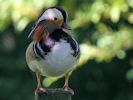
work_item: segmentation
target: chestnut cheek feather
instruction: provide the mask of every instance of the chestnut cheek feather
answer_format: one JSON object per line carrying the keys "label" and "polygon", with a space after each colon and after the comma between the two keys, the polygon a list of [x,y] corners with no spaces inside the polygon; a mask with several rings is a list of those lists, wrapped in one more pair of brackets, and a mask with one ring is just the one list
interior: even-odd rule
{"label": "chestnut cheek feather", "polygon": [[[46,40],[48,38],[49,34],[50,33],[46,33],[46,34],[42,36],[42,34],[44,30],[45,22],[44,24],[43,22],[39,24],[35,30],[33,35],[33,39],[37,41],[40,41],[42,38]],[[61,26],[63,22],[63,20],[56,20],[58,21],[49,20],[49,22],[54,24],[57,25]]]}
{"label": "chestnut cheek feather", "polygon": [[42,34],[43,30],[44,30],[42,25],[39,25],[35,30],[34,32],[33,39],[37,41],[41,40],[42,36]]}
{"label": "chestnut cheek feather", "polygon": [[49,36],[49,33],[47,32],[42,36],[44,40],[47,40]]}

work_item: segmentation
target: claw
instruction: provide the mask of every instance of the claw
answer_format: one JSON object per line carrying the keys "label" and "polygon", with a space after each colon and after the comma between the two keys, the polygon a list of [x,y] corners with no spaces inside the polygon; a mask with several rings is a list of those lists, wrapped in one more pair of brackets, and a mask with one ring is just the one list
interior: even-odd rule
{"label": "claw", "polygon": [[44,94],[47,94],[46,89],[45,89],[41,87],[42,88],[37,88],[35,91],[35,95],[36,95],[40,96]]}
{"label": "claw", "polygon": [[71,88],[67,87],[64,86],[63,89],[64,91],[68,92],[72,95],[74,95],[74,92]]}

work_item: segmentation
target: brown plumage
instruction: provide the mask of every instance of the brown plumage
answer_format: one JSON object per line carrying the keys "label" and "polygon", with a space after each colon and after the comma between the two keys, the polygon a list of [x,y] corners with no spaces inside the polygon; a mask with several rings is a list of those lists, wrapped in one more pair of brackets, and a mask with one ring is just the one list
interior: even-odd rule
{"label": "brown plumage", "polygon": [[34,30],[33,39],[36,41],[38,41],[42,39],[42,33],[43,35],[45,23],[44,22],[40,22],[36,29]]}

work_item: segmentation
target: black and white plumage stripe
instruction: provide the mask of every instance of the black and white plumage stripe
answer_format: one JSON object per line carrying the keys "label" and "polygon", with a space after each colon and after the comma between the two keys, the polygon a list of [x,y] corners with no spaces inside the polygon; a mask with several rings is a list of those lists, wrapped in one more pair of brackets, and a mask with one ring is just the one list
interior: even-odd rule
{"label": "black and white plumage stripe", "polygon": [[[78,58],[79,58],[80,54],[80,49],[78,44],[75,39],[72,40],[76,41],[72,43],[75,43],[70,45],[75,45],[75,48],[73,56],[74,56]],[[77,57],[77,56],[78,56],[79,57]]]}
{"label": "black and white plumage stripe", "polygon": [[37,57],[44,58],[45,53],[40,46],[38,42],[37,41],[34,45],[33,43],[33,50],[34,52]]}

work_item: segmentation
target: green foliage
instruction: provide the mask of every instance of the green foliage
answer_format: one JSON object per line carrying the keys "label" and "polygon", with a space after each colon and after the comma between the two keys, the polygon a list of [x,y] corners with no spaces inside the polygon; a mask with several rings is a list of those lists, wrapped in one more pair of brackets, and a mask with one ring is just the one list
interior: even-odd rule
{"label": "green foliage", "polygon": [[[70,0],[65,1],[55,0],[7,0],[0,0],[0,48],[0,71],[1,69],[0,78],[0,89],[3,91],[0,91],[0,100],[23,100],[21,99],[29,100],[33,100],[34,96],[33,92],[36,86],[36,82],[33,74],[28,68],[25,61],[25,52],[26,48],[31,41],[27,39],[29,33],[34,22],[42,11],[47,8],[53,6],[61,6],[67,10],[69,17],[68,21],[73,29],[73,36],[79,41],[81,50],[81,56],[79,61],[77,70],[74,72],[72,74],[70,82],[71,86],[75,91],[75,95],[73,99],[76,100],[80,99],[81,100],[129,100],[133,99],[132,95],[133,87],[132,81],[133,79],[133,69],[131,68],[133,65],[132,54],[133,56],[133,12],[133,0]],[[47,78],[42,82],[46,86],[57,87],[61,87],[63,84],[62,79],[58,80],[57,78]]]}

